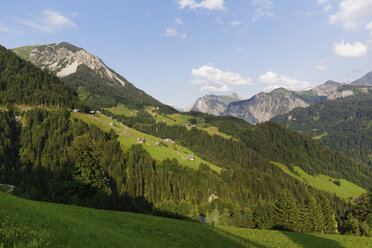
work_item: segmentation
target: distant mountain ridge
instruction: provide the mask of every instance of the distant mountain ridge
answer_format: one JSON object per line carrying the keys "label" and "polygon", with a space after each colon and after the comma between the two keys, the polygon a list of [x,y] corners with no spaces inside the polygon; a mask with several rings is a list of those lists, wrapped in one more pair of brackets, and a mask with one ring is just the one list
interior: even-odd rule
{"label": "distant mountain ridge", "polygon": [[230,103],[222,114],[224,116],[230,116],[240,118],[245,120],[254,124],[270,120],[273,117],[279,114],[283,114],[288,112],[293,109],[299,107],[306,107],[315,102],[326,99],[323,97],[321,97],[312,92],[300,92],[292,91],[282,88],[278,88],[268,93],[262,92],[258,94],[247,100]]}
{"label": "distant mountain ridge", "polygon": [[173,108],[163,104],[141,90],[137,88],[123,77],[110,68],[106,66],[100,58],[87,52],[83,49],[66,42],[45,45],[29,46],[12,49],[16,54],[41,68],[48,69],[57,75],[66,84],[76,89],[80,99],[86,102],[93,107],[110,107],[115,106],[120,103],[124,104],[133,108],[142,108],[146,105],[160,107],[168,111],[175,112]]}
{"label": "distant mountain ridge", "polygon": [[372,71],[361,78],[349,84],[344,84],[333,81],[328,81],[323,84],[317,86],[310,90],[298,92],[299,91],[293,91],[282,88],[276,89],[268,93],[262,92],[247,100],[230,103],[221,115],[235,117],[243,119],[254,124],[270,120],[276,116],[288,113],[294,109],[300,107],[302,108],[307,107],[321,101],[330,100],[351,96],[357,94],[352,89],[343,87],[346,86],[372,86]]}
{"label": "distant mountain ridge", "polygon": [[218,116],[223,113],[229,103],[237,101],[242,100],[242,97],[241,97],[235,93],[233,93],[229,95],[215,95],[213,94],[204,96],[197,99],[196,101],[189,110],[192,111],[196,111],[210,114]]}
{"label": "distant mountain ridge", "polygon": [[332,101],[324,101],[305,108],[298,108],[293,110],[286,114],[274,117],[272,121],[277,122],[287,127],[311,136],[336,150],[341,152],[362,162],[372,165],[372,87],[366,86],[347,86],[340,87],[334,95],[341,96],[350,96],[348,97],[340,97]]}

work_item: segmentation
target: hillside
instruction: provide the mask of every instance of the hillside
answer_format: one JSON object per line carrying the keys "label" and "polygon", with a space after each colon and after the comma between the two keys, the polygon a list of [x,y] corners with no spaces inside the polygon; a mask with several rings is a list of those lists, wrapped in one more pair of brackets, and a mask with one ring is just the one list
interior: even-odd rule
{"label": "hillside", "polygon": [[355,87],[345,86],[340,89],[340,94],[344,93],[351,94],[351,96],[330,101],[321,102],[309,107],[296,109],[287,114],[273,118],[272,120],[294,130],[300,131],[313,137],[319,140],[324,144],[331,147],[336,150],[365,163],[372,164],[372,89],[367,87]]}
{"label": "hillside", "polygon": [[66,86],[56,77],[52,74],[44,70],[41,70],[32,64],[20,58],[10,50],[8,50],[0,45],[0,105],[13,104],[21,104],[44,105],[85,109],[84,104],[80,102],[75,91],[71,88]]}
{"label": "hillside", "polygon": [[65,205],[30,201],[4,194],[0,192],[0,246],[11,247],[51,247],[55,248],[62,247],[156,247],[261,247],[310,247],[314,248],[321,247],[370,247],[372,243],[371,238],[350,236],[315,234],[246,229],[223,226],[215,226],[187,221],[122,212],[107,211],[97,210]]}
{"label": "hillside", "polygon": [[93,108],[110,107],[115,106],[120,103],[124,104],[133,108],[140,109],[146,106],[153,106],[160,107],[166,111],[175,112],[174,109],[161,103],[141,90],[138,89],[123,77],[105,65],[103,61],[98,57],[91,54],[80,48],[66,42],[47,45],[27,46],[13,49],[14,52],[23,58],[33,63],[40,68],[45,68],[56,74],[65,84],[74,88],[78,93],[80,99],[87,103]]}

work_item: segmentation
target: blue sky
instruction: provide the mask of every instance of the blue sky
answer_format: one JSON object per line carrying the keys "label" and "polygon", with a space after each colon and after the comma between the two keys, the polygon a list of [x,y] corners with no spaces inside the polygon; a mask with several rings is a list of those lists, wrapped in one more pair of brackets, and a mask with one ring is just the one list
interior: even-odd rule
{"label": "blue sky", "polygon": [[0,11],[0,44],[8,48],[13,48],[26,45],[45,44],[66,41],[83,48],[89,52],[100,57],[108,66],[151,95],[165,103],[180,106],[190,105],[196,98],[206,94],[227,94],[235,92],[248,98],[263,90],[269,90],[281,86],[297,90],[311,87],[323,83],[329,79],[341,82],[357,79],[372,70],[371,44],[372,36],[372,0],[366,0],[166,0],[156,1],[144,0],[70,1],[17,0],[3,1]]}

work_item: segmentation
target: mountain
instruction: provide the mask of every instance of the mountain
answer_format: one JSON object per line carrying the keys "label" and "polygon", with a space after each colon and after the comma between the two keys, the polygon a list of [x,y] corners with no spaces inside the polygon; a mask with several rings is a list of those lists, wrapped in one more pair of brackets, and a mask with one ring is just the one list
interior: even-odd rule
{"label": "mountain", "polygon": [[21,57],[31,62],[40,68],[47,69],[55,74],[66,84],[76,89],[79,95],[79,98],[86,102],[92,107],[96,108],[117,106],[119,103],[124,104],[133,108],[140,109],[144,106],[152,106],[159,107],[171,112],[176,110],[163,104],[147,94],[143,91],[138,89],[123,77],[105,65],[103,61],[98,57],[91,54],[80,48],[66,42],[52,44],[21,47],[12,50]]}
{"label": "mountain", "polygon": [[190,111],[196,111],[204,113],[206,113],[218,116],[222,113],[223,113],[229,103],[242,100],[241,97],[236,94],[237,93],[233,93],[229,95],[207,95],[197,99],[190,109]]}
{"label": "mountain", "polygon": [[13,104],[44,105],[62,107],[77,108],[84,109],[85,105],[79,100],[75,91],[69,87],[65,86],[57,77],[48,71],[39,69],[34,65],[20,58],[10,50],[8,50],[4,47],[0,46],[0,105]]}
{"label": "mountain", "polygon": [[258,94],[247,100],[230,103],[225,110],[221,115],[224,116],[230,116],[240,118],[252,123],[258,123],[270,120],[272,117],[289,112],[293,109],[299,107],[306,107],[313,103],[324,99],[324,97],[319,96],[314,92],[300,92],[292,91],[282,88],[278,88],[268,93],[262,92]]}
{"label": "mountain", "polygon": [[[294,130],[300,131],[313,137],[320,140],[324,144],[355,159],[372,165],[372,87],[361,87],[343,86],[338,88],[337,92],[332,96],[338,98],[332,101],[324,101],[305,108],[298,108],[286,114],[275,117],[272,120]],[[336,96],[344,96],[339,98]]]}
{"label": "mountain", "polygon": [[313,92],[319,96],[325,96],[327,97],[335,93],[336,92],[338,87],[342,86],[343,85],[337,82],[333,81],[331,81],[330,80],[325,83],[315,87],[309,91]]}
{"label": "mountain", "polygon": [[357,86],[372,86],[372,72],[367,73],[366,75],[359,79],[352,82],[350,85]]}

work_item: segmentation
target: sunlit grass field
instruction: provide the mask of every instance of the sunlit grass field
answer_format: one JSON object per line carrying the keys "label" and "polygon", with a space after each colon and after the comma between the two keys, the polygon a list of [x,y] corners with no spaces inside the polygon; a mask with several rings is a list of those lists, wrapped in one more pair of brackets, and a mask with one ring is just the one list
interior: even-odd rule
{"label": "sunlit grass field", "polygon": [[154,248],[161,247],[249,247],[264,248],[268,247],[309,248],[344,248],[348,247],[359,248],[372,247],[372,238],[365,237],[285,232],[265,230],[248,229],[220,226],[213,227],[209,225],[190,221],[172,219],[147,215],[122,212],[99,210],[66,205],[32,201],[19,198],[9,195],[0,192],[0,247],[46,247],[60,248],[73,247],[105,248],[116,247],[150,247]]}
{"label": "sunlit grass field", "polygon": [[[129,149],[133,144],[138,144],[137,139],[145,139],[145,143],[141,144],[150,154],[154,159],[160,162],[168,158],[173,159],[177,159],[179,163],[185,166],[195,169],[199,168],[200,163],[208,164],[211,168],[219,173],[221,170],[221,168],[204,160],[197,156],[196,156],[194,152],[178,144],[167,143],[164,145],[156,146],[155,143],[164,141],[163,139],[142,133],[134,129],[127,127],[120,123],[116,121],[111,119],[103,114],[99,116],[80,113],[72,113],[72,118],[76,118],[80,119],[89,124],[95,125],[104,131],[109,132],[111,128],[119,135],[118,139],[121,145],[123,150]],[[194,155],[194,160],[185,159],[187,156],[192,154]],[[110,123],[114,123],[114,125],[110,125]]]}
{"label": "sunlit grass field", "polygon": [[[273,164],[281,168],[285,172],[296,179],[305,183],[315,188],[329,192],[334,193],[338,196],[342,198],[349,199],[354,196],[358,196],[362,194],[367,192],[366,190],[344,179],[335,179],[325,175],[321,175],[313,176],[308,174],[300,168],[294,165],[294,170],[296,173],[291,172],[286,165],[276,162],[270,162]],[[336,184],[332,182],[337,180],[340,181],[340,186],[336,185]]]}

